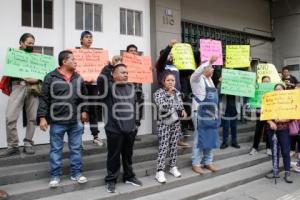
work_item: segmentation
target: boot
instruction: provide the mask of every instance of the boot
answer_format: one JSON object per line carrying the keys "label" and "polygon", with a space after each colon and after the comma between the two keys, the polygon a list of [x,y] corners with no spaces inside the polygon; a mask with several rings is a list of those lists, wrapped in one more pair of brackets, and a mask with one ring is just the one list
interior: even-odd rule
{"label": "boot", "polygon": [[288,171],[285,172],[284,181],[287,183],[293,183],[293,180],[291,179],[290,172]]}

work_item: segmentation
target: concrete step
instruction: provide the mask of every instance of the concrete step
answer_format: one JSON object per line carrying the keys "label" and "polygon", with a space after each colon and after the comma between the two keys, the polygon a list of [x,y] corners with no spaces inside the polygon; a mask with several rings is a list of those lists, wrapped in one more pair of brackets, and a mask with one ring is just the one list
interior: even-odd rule
{"label": "concrete step", "polygon": [[193,200],[209,196],[217,193],[222,192],[235,187],[254,181],[254,180],[262,178],[266,173],[270,172],[271,167],[270,162],[264,162],[257,165],[242,169],[229,173],[199,182],[194,183],[182,186],[182,187],[172,189],[161,192],[151,195],[140,197],[139,196],[138,200],[163,200],[167,199],[178,200]]}
{"label": "concrete step", "polygon": [[[182,174],[182,178],[175,178],[167,173],[167,184],[161,184],[157,183],[154,179],[154,175],[140,178],[143,183],[143,187],[136,187],[129,185],[121,183],[117,183],[117,193],[111,194],[106,192],[105,186],[100,186],[92,188],[86,189],[83,191],[75,191],[58,195],[40,198],[40,200],[80,200],[84,199],[93,200],[126,200],[138,198],[139,199],[147,196],[145,195],[157,194],[163,191],[167,191],[172,189],[177,190],[172,197],[164,197],[164,199],[176,199],[176,195],[182,195],[177,191],[182,187],[189,184],[204,183],[203,185],[204,187],[208,186],[205,182],[215,177],[216,178],[226,174],[234,173],[239,170],[244,169],[243,173],[239,173],[238,176],[242,178],[242,174],[246,174],[247,176],[254,171],[258,170],[260,173],[259,178],[269,171],[270,171],[271,163],[266,161],[270,159],[264,154],[259,154],[256,156],[243,155],[232,157],[227,159],[215,161],[215,165],[218,167],[219,171],[215,173],[213,173],[206,171],[206,173],[202,175],[195,174],[191,171],[190,167],[182,168],[180,170]],[[259,165],[257,168],[253,169],[248,173],[249,167],[254,166]],[[201,191],[201,188],[196,188],[195,191]],[[228,182],[228,180],[224,181],[224,183]],[[263,165],[263,170],[260,170]]]}
{"label": "concrete step", "polygon": [[[46,161],[27,164],[13,165],[8,167],[4,166],[0,167],[0,185],[4,185],[23,182],[43,178],[49,177],[49,163],[47,159]],[[156,136],[151,137],[147,136],[143,138],[144,145],[140,145],[134,150],[133,161],[135,163],[143,162],[151,160],[155,160],[157,157],[157,145],[147,146],[154,142]],[[97,154],[85,154],[83,158],[83,169],[85,172],[91,170],[98,170],[102,169],[106,167],[106,150],[101,153]],[[240,143],[245,143],[250,141],[252,137],[250,131],[242,134],[237,138]],[[69,160],[64,158],[63,164],[62,171],[64,175],[69,174]],[[178,155],[188,154],[190,155],[192,150],[191,148],[187,149],[179,149]],[[238,152],[247,153],[248,150],[249,152],[250,146],[243,150],[243,145],[241,151]],[[193,137],[188,137],[190,141]],[[94,149],[94,145],[89,148]],[[138,148],[142,146],[146,146],[143,148]],[[192,141],[189,142],[192,144]]]}
{"label": "concrete step", "polygon": [[[99,170],[94,170],[88,171],[84,173],[89,179],[88,183],[84,185],[79,185],[69,180],[68,176],[63,176],[61,187],[54,190],[48,188],[49,177],[38,179],[33,177],[32,181],[27,181],[25,182],[6,185],[1,186],[1,188],[5,189],[11,193],[11,199],[22,199],[22,200],[38,198],[48,196],[57,195],[62,193],[88,189],[94,187],[101,186],[105,185],[103,180],[106,173],[106,169],[104,168]],[[242,144],[242,148],[238,149],[228,148],[224,150],[217,150],[215,153],[215,159],[220,162],[224,159],[238,157],[248,152],[251,144]],[[134,166],[135,171],[138,177],[153,176],[156,170],[156,164],[155,160],[145,161],[146,162],[135,163]],[[191,161],[191,154],[185,154],[178,157],[178,167],[181,168],[187,167],[186,168],[190,169]],[[263,157],[264,158],[267,156],[263,155],[258,155],[257,158]],[[23,176],[21,175],[16,175],[15,177]],[[253,156],[250,160],[253,159],[255,160]],[[155,156],[156,159],[156,153]]]}

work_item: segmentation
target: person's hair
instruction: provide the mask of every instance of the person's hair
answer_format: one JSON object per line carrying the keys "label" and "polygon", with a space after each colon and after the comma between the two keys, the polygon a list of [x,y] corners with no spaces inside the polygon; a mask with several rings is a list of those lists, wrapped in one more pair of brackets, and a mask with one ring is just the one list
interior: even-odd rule
{"label": "person's hair", "polygon": [[271,80],[270,76],[263,76],[261,79],[262,82],[265,78],[269,78],[267,79]]}
{"label": "person's hair", "polygon": [[138,49],[136,45],[132,44],[128,45],[126,48],[126,52],[129,52],[130,47],[131,48],[135,48],[138,52]]}
{"label": "person's hair", "polygon": [[122,67],[128,68],[127,67],[125,64],[121,63],[118,64],[113,66],[112,71],[113,74],[117,68]]}
{"label": "person's hair", "polygon": [[91,32],[89,31],[83,31],[81,34],[80,40],[81,39],[83,39],[86,35],[90,35],[93,36]]}
{"label": "person's hair", "polygon": [[287,66],[286,66],[282,68],[282,72],[285,70],[289,70]]}
{"label": "person's hair", "polygon": [[[170,75],[171,75],[176,79],[175,75],[173,73],[169,72],[168,72],[164,74],[161,81],[163,81],[161,83],[162,85],[164,81],[165,83],[166,78]],[[175,79],[175,81],[176,81],[176,80]]]}
{"label": "person's hair", "polygon": [[115,65],[116,62],[122,62],[122,57],[118,55],[116,55],[112,57],[112,62],[111,60],[112,65]]}
{"label": "person's hair", "polygon": [[277,86],[281,86],[283,89],[284,91],[286,89],[285,85],[281,83],[277,83],[274,87],[274,91],[275,90]]}
{"label": "person's hair", "polygon": [[58,58],[59,66],[62,66],[63,65],[63,61],[68,59],[70,54],[74,54],[72,52],[68,50],[64,50],[65,51],[61,51],[59,54]]}
{"label": "person's hair", "polygon": [[20,46],[23,41],[23,43],[28,39],[26,38],[30,38],[31,37],[34,41],[35,39],[35,37],[30,33],[25,33],[20,37],[19,42]]}

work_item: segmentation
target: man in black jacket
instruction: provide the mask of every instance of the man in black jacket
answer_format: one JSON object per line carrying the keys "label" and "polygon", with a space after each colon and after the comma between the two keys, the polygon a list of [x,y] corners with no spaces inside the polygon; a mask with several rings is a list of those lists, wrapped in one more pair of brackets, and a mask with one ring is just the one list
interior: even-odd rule
{"label": "man in black jacket", "polygon": [[63,139],[66,131],[68,135],[68,142],[70,153],[71,179],[80,183],[86,183],[88,179],[81,174],[82,168],[82,159],[80,146],[82,141],[83,126],[81,122],[88,122],[88,117],[86,105],[86,101],[84,97],[87,93],[83,80],[75,71],[76,65],[72,51],[62,51],[59,55],[59,67],[53,71],[46,75],[43,83],[41,95],[39,99],[39,106],[37,114],[37,120],[41,130],[46,131],[50,123],[50,171],[51,179],[49,185],[51,187],[57,187],[60,183],[62,159],[62,152],[64,143]]}
{"label": "man in black jacket", "polygon": [[137,131],[136,118],[136,102],[137,102],[134,84],[130,84],[127,82],[128,78],[128,72],[126,66],[123,64],[117,64],[112,69],[112,79],[108,81],[108,92],[106,96],[103,100],[106,106],[105,129],[107,140],[107,175],[105,179],[107,191],[111,193],[115,193],[115,186],[120,170],[120,155],[122,158],[123,172],[123,182],[136,186],[140,186],[143,184],[136,177],[133,171],[132,164],[133,145]]}

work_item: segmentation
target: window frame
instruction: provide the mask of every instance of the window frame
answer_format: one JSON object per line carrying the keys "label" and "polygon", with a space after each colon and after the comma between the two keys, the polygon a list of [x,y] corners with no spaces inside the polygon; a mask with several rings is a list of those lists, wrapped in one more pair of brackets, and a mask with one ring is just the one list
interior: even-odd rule
{"label": "window frame", "polygon": [[[75,30],[87,30],[95,32],[99,32],[103,32],[103,4],[91,2],[82,1],[80,0],[76,0],[75,3]],[[86,29],[85,24],[85,8],[86,4],[91,4],[92,6],[92,30]],[[81,3],[82,5],[82,25],[83,29],[80,29],[76,27],[77,21],[76,5],[77,3]],[[101,10],[100,17],[100,31],[99,30],[95,30],[95,5],[100,6]]]}
{"label": "window frame", "polygon": [[[143,11],[139,10],[130,9],[122,7],[120,7],[119,11],[120,27],[120,35],[135,36],[139,37],[143,37]],[[133,13],[133,34],[128,34],[128,29],[127,24],[128,26],[127,20],[128,14],[127,16],[128,11],[132,11]],[[126,34],[122,33],[121,28],[121,10],[125,10],[125,33]],[[139,13],[140,15],[140,35],[137,35],[136,32],[136,13]]]}
{"label": "window frame", "polygon": [[45,22],[44,24],[44,17],[45,19],[44,15],[45,13],[44,2],[47,0],[41,0],[42,4],[41,7],[42,5],[42,11],[41,15],[42,25],[41,27],[37,27],[33,26],[33,0],[30,0],[30,26],[24,25],[23,26],[23,21],[22,16],[23,10],[22,6],[23,0],[21,0],[21,26],[24,27],[38,28],[49,29],[55,29],[53,28],[54,26],[54,0],[48,0],[46,1],[51,1],[52,3],[52,26],[51,28],[45,27],[44,26]]}

